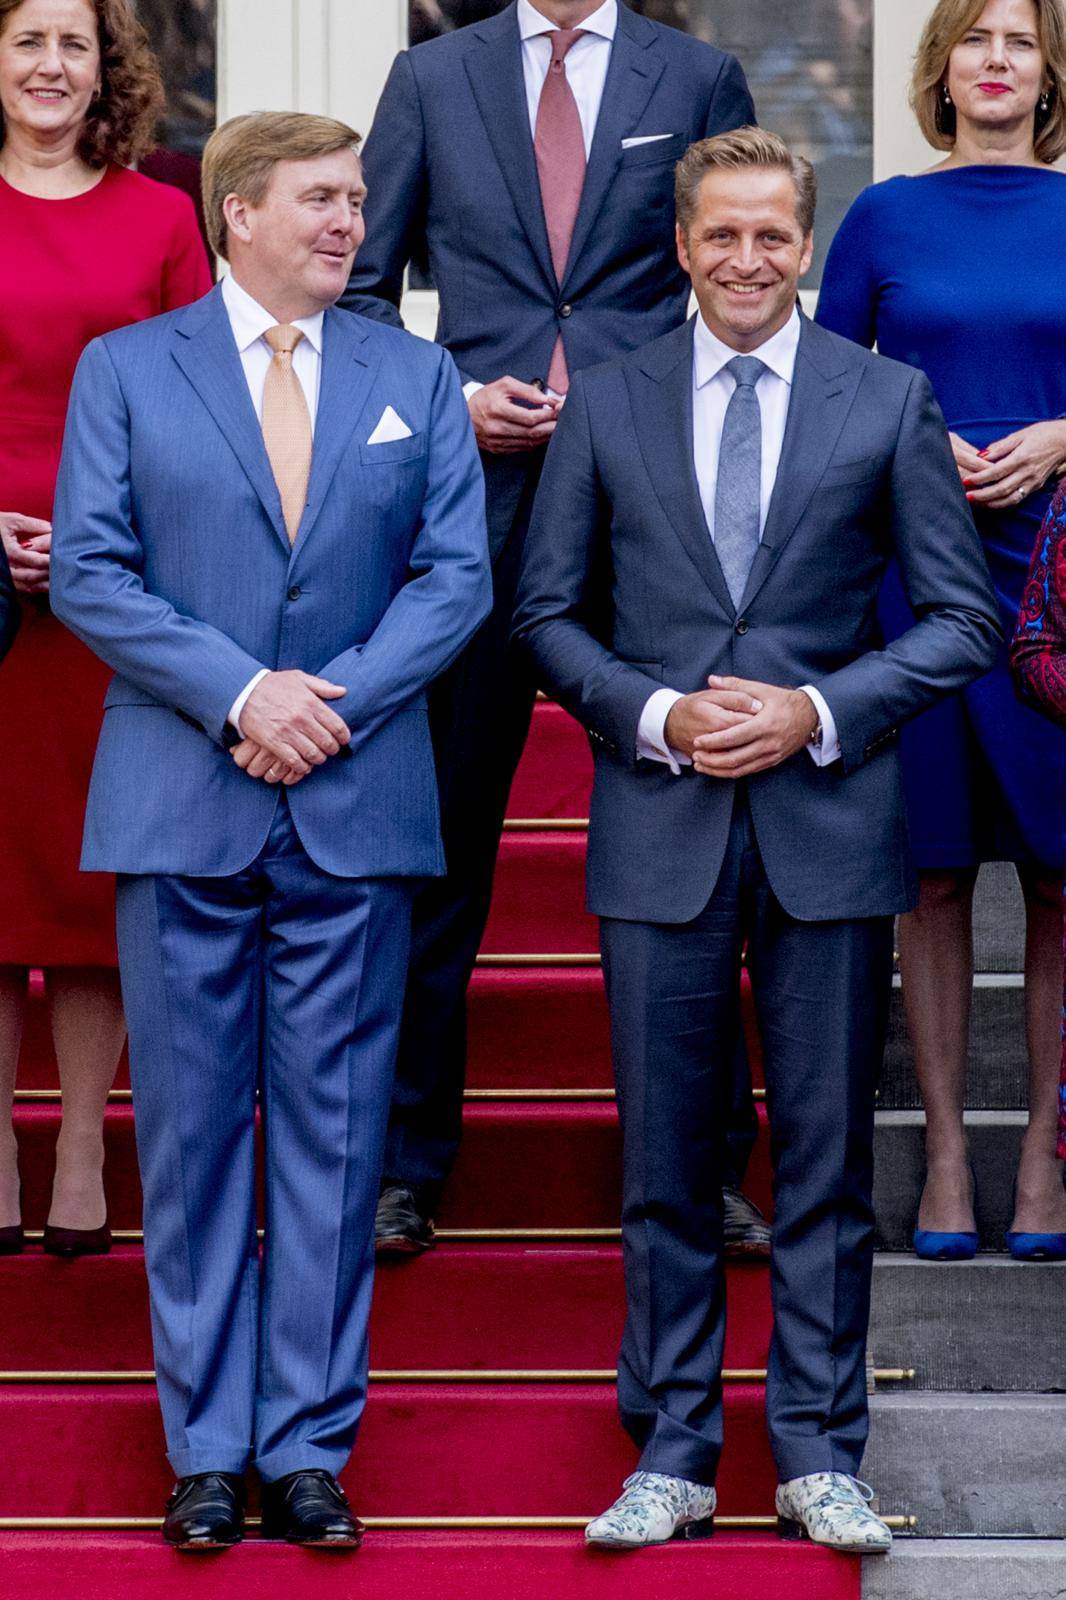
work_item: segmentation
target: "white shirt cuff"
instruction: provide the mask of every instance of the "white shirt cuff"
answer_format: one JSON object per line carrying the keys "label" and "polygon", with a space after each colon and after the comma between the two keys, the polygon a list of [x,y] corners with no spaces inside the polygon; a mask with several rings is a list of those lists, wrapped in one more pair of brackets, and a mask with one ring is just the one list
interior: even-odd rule
{"label": "white shirt cuff", "polygon": [[462,391],[465,400],[469,402],[473,395],[485,386],[484,384],[475,380],[471,380],[464,385]]}
{"label": "white shirt cuff", "polygon": [[841,758],[841,749],[835,721],[828,705],[818,690],[809,685],[803,685],[800,690],[811,700],[817,713],[821,727],[821,739],[807,746],[808,752],[817,766],[822,767],[830,765]]}
{"label": "white shirt cuff", "polygon": [[646,702],[639,721],[636,742],[636,753],[638,757],[667,764],[675,775],[679,774],[682,766],[691,766],[691,758],[673,750],[666,744],[665,725],[668,715],[674,704],[683,697],[680,693],[666,687],[654,692]]}
{"label": "white shirt cuff", "polygon": [[234,702],[228,714],[227,720],[237,733],[243,737],[240,721],[240,716],[246,702],[254,689],[262,679],[269,675],[269,669],[261,669],[250,681]]}

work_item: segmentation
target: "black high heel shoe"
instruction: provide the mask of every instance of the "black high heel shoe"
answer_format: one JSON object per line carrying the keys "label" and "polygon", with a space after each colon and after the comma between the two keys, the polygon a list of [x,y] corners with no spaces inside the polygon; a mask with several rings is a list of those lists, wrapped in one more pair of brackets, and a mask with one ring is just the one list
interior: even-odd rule
{"label": "black high heel shoe", "polygon": [[47,1224],[44,1229],[43,1248],[45,1252],[60,1258],[69,1259],[91,1255],[101,1255],[109,1253],[112,1245],[112,1239],[109,1223],[95,1229],[85,1230],[62,1228]]}
{"label": "black high heel shoe", "polygon": [[[24,1230],[21,1222],[17,1225],[0,1228],[0,1256],[11,1256],[23,1253],[26,1243]],[[20,1183],[19,1196],[19,1208],[21,1214],[23,1191]]]}

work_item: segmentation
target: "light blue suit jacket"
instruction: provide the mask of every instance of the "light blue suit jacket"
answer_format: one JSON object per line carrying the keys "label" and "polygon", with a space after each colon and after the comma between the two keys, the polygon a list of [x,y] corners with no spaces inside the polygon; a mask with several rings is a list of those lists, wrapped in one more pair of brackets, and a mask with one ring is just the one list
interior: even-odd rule
{"label": "light blue suit jacket", "polygon": [[[89,797],[82,866],[136,874],[230,875],[252,862],[267,839],[279,792],[239,771],[228,752],[227,713],[259,668],[302,668],[346,687],[346,697],[331,703],[352,729],[352,745],[287,792],[302,844],[319,867],[338,876],[437,875],[444,870],[425,689],[458,653],[491,607],[483,480],[457,373],[447,352],[405,333],[332,308],[325,315],[320,393],[307,506],[291,549],[278,493],[219,289],[189,308],[94,339],[79,362],[72,392],[54,514],[51,595],[54,612],[117,672],[110,687]],[[412,431],[408,438],[370,445],[371,433],[390,404]]]}

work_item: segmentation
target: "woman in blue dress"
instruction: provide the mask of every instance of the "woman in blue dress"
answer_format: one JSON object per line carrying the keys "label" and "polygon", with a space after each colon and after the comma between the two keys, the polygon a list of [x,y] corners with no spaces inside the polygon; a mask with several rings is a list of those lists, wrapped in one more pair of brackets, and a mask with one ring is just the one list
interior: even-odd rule
{"label": "woman in blue dress", "polygon": [[[827,328],[927,372],[948,421],[955,458],[977,521],[1010,640],[1035,538],[1066,460],[1066,295],[1061,246],[1066,234],[1066,176],[1049,167],[1066,149],[1066,6],[1058,0],[940,0],[926,25],[916,60],[911,100],[927,140],[949,156],[925,174],[877,183],[860,194],[842,225],[827,259],[817,316]],[[1061,901],[1066,855],[1066,733],[1020,703],[1012,688],[1005,645],[1000,664],[974,687],[914,721],[901,736],[908,815],[922,885],[918,909],[900,922],[900,950],[905,1002],[926,1113],[927,1172],[914,1243],[921,1254],[939,1258],[970,1256],[978,1247],[963,1113],[973,961],[972,901],[978,866],[993,859],[1015,862],[1026,901],[1026,1027],[1030,1061],[1030,1115],[1021,1155],[1009,1247],[1019,1257],[1066,1254],[1066,1194],[1056,1148],[1062,980]],[[889,577],[881,603],[885,632],[894,638],[912,621],[898,578]]]}

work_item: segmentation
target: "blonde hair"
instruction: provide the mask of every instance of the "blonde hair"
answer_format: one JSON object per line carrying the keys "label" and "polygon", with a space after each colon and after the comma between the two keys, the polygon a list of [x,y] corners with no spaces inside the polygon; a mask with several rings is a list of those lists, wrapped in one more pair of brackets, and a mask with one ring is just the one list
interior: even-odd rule
{"label": "blonde hair", "polygon": [[675,169],[675,199],[677,219],[683,233],[687,232],[696,211],[700,187],[707,173],[714,170],[776,169],[789,174],[795,187],[797,219],[805,238],[813,232],[817,195],[817,178],[811,163],[801,156],[796,155],[778,135],[750,126],[698,141],[689,147]]}
{"label": "blonde hair", "polygon": [[[942,92],[951,52],[966,32],[978,22],[988,0],[939,0],[924,28],[916,54],[909,99],[925,140],[936,149],[949,150],[955,146],[957,121],[955,107],[944,101]],[[1049,80],[1047,87],[1049,102],[1046,111],[1037,106],[1034,124],[1034,152],[1039,161],[1052,165],[1066,150],[1066,14],[1061,0],[1032,0],[1037,14],[1037,33]]]}
{"label": "blonde hair", "polygon": [[227,196],[235,193],[254,207],[263,202],[275,166],[281,161],[309,159],[347,149],[357,153],[361,138],[350,126],[331,118],[294,112],[256,112],[232,118],[215,130],[204,148],[201,176],[206,226],[210,246],[219,256],[227,256],[227,227],[223,207]]}

